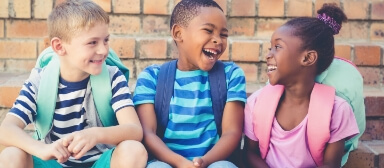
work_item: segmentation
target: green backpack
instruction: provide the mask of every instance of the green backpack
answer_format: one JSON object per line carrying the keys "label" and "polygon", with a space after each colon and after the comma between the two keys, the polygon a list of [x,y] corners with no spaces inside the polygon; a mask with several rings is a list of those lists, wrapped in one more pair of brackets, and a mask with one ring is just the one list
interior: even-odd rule
{"label": "green backpack", "polygon": [[[44,139],[49,132],[52,126],[53,116],[56,104],[60,72],[59,73],[60,62],[58,56],[50,46],[39,55],[36,63],[35,68],[46,68],[40,80],[40,82],[37,97],[37,111],[35,124],[36,130],[35,138],[39,139]],[[129,69],[123,65],[116,53],[110,48],[105,62],[102,67],[102,72],[98,75],[95,76],[91,75],[90,79],[94,101],[98,114],[103,126],[113,126],[118,124],[116,117],[110,103],[112,97],[110,76],[106,65],[116,66],[124,75],[128,82],[129,78]]]}

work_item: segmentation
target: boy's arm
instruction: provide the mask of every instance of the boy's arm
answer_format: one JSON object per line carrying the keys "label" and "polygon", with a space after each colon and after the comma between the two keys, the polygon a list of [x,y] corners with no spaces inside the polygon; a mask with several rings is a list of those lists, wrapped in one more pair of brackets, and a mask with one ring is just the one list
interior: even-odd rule
{"label": "boy's arm", "polygon": [[125,140],[132,140],[141,141],[143,136],[142,128],[139,120],[135,110],[132,106],[128,106],[123,108],[116,112],[116,116],[119,124],[120,125],[108,127],[94,127],[73,133],[63,138],[63,145],[68,146],[68,150],[74,153],[74,157],[77,159],[81,158],[84,154],[97,144],[99,143],[104,144],[109,144],[116,145]]}
{"label": "boy's arm", "polygon": [[0,127],[0,143],[6,146],[13,146],[19,148],[27,153],[38,157],[44,160],[56,159],[60,162],[65,162],[69,158],[70,154],[68,150],[62,145],[61,140],[59,140],[51,144],[46,144],[40,141],[34,139],[24,131],[25,124],[18,118],[12,115],[6,115],[6,116],[2,123]]}
{"label": "boy's arm", "polygon": [[214,162],[221,160],[224,160],[237,148],[241,138],[242,134],[243,123],[244,117],[244,103],[239,101],[232,101],[226,103],[224,110],[222,121],[222,134],[218,142],[214,145],[212,149],[205,154],[202,158],[203,162],[203,167],[207,166]]}
{"label": "boy's arm", "polygon": [[341,167],[341,163],[342,157],[344,154],[344,149],[345,139],[343,139],[333,143],[328,143],[327,147],[325,148],[323,166],[321,166],[319,167],[326,168],[337,168]]}
{"label": "boy's arm", "polygon": [[259,143],[258,141],[254,141],[245,136],[244,139],[244,147],[243,151],[245,158],[246,166],[249,167],[253,167],[268,168],[268,166],[265,161],[261,158],[260,154]]}
{"label": "boy's arm", "polygon": [[138,114],[138,115],[143,126],[144,136],[144,143],[149,151],[158,159],[171,165],[174,167],[185,167],[185,165],[190,165],[191,167],[193,163],[182,156],[174,152],[168,148],[162,140],[158,137],[156,133],[157,127],[156,115],[154,109],[154,105],[152,104],[141,104],[136,107]]}

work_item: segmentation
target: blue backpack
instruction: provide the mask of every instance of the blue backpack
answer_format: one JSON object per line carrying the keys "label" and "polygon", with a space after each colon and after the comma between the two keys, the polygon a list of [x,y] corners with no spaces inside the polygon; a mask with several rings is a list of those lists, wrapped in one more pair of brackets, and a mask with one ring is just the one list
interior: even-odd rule
{"label": "blue backpack", "polygon": [[[173,96],[175,76],[176,72],[177,64],[177,59],[169,62],[165,63],[161,66],[159,71],[156,89],[155,101],[154,103],[157,122],[157,134],[159,137],[163,137],[165,132],[166,127],[169,120],[169,109],[171,97]],[[221,61],[217,61],[213,67],[209,72],[209,80],[213,112],[218,134],[221,135],[221,124],[223,113],[227,98],[227,94],[226,79],[224,65]]]}

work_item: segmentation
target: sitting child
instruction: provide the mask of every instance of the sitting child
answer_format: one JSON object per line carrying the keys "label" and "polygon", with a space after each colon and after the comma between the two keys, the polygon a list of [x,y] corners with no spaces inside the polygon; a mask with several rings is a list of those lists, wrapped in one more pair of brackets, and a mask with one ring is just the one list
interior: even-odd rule
{"label": "sitting child", "polygon": [[[108,27],[109,21],[109,16],[101,7],[89,0],[68,0],[56,6],[51,13],[48,19],[49,34],[51,41],[51,47],[56,54],[46,67],[33,69],[29,78],[24,84],[18,97],[0,127],[0,143],[8,147],[3,150],[0,156],[0,167],[45,167],[49,168],[62,167],[145,167],[147,159],[147,154],[145,148],[140,142],[143,136],[142,128],[138,117],[135,111],[126,79],[121,71],[116,66],[106,66],[105,62],[109,49],[108,41],[109,37]],[[105,99],[108,112],[103,109],[99,109],[94,101],[97,97],[94,93],[99,91],[92,90],[93,86],[102,84],[95,80],[106,71],[107,79],[101,79],[107,82],[105,92],[111,94],[111,99]],[[35,123],[37,135],[35,140],[22,129],[31,123]],[[112,116],[110,122],[105,120],[103,113]],[[48,93],[42,93],[47,90],[53,91]]]}
{"label": "sitting child", "polygon": [[235,64],[231,62],[222,62],[218,60],[227,47],[227,40],[228,34],[226,18],[220,6],[214,0],[182,0],[174,9],[171,18],[170,26],[173,39],[176,43],[180,59],[165,63],[161,66],[157,65],[150,66],[143,70],[138,78],[133,100],[144,129],[144,142],[149,152],[155,158],[147,166],[156,168],[177,167],[187,168],[202,167],[234,167],[236,166],[227,160],[233,151],[237,148],[242,135],[243,121],[243,110],[246,99],[244,72]]}
{"label": "sitting child", "polygon": [[246,136],[244,149],[248,167],[318,167],[322,166],[341,167],[341,160],[344,153],[344,145],[345,141],[358,134],[359,130],[351,107],[345,100],[335,95],[335,88],[326,85],[315,83],[315,77],[327,69],[334,58],[334,35],[338,33],[341,27],[341,23],[347,19],[341,9],[332,4],[325,4],[318,12],[318,18],[299,17],[289,21],[275,31],[271,39],[271,48],[267,58],[267,72],[270,84],[250,96],[245,107],[245,121],[244,132]]}

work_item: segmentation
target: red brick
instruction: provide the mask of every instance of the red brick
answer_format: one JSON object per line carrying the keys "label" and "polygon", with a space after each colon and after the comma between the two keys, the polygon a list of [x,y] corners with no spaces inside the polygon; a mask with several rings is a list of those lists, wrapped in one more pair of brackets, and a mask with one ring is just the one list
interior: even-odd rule
{"label": "red brick", "polygon": [[143,9],[143,13],[146,14],[155,14],[166,15],[171,13],[168,10],[168,5],[170,1],[168,0],[160,0],[162,1],[156,0],[144,0]]}
{"label": "red brick", "polygon": [[371,24],[370,35],[370,39],[376,41],[384,41],[384,23],[373,23]]}
{"label": "red brick", "polygon": [[35,59],[29,60],[21,60],[9,59],[11,60],[6,60],[6,71],[11,72],[29,72],[35,67],[36,61]]}
{"label": "red brick", "polygon": [[335,36],[336,39],[355,40],[360,40],[360,41],[364,40],[368,40],[367,37],[369,37],[369,27],[367,22],[351,21],[346,22],[348,23],[344,23],[343,22],[342,27],[338,35]]}
{"label": "red brick", "polygon": [[156,64],[161,65],[167,61],[165,60],[153,60],[149,61],[145,60],[140,60],[136,59],[135,61],[136,73],[137,78],[141,72],[147,67],[150,65]]}
{"label": "red brick", "polygon": [[121,13],[136,14],[140,14],[140,0],[128,0],[130,1],[122,0],[114,0],[113,8],[113,12],[116,13]]}
{"label": "red brick", "polygon": [[21,87],[22,86],[6,86],[0,85],[0,95],[3,95],[1,96],[0,97],[0,107],[8,107],[8,108],[12,107],[13,104],[16,99],[16,98],[19,94]]}
{"label": "red brick", "polygon": [[229,59],[229,50],[230,48],[229,47],[230,45],[228,40],[226,50],[224,52],[220,57],[219,60],[228,61]]}
{"label": "red brick", "polygon": [[234,61],[241,61],[254,62],[258,62],[259,60],[259,56],[260,44],[256,41],[234,41],[232,44],[232,53],[231,53],[233,62]]}
{"label": "red brick", "polygon": [[169,18],[164,16],[145,16],[143,20],[143,33],[148,34],[165,35],[169,35],[170,33],[169,22]]}
{"label": "red brick", "polygon": [[318,10],[322,7],[324,3],[336,3],[340,8],[340,0],[315,0],[315,13],[317,16],[317,10]]}
{"label": "red brick", "polygon": [[227,15],[227,0],[215,0],[213,1],[217,2],[218,5],[222,8],[225,15]]}
{"label": "red brick", "polygon": [[283,17],[284,15],[284,0],[259,0],[258,15],[259,16],[270,16]]}
{"label": "red brick", "polygon": [[40,20],[17,20],[9,21],[10,20],[6,21],[6,36],[9,38],[41,38],[48,35],[48,30],[46,21]]}
{"label": "red brick", "polygon": [[93,0],[94,2],[100,6],[103,10],[107,12],[111,12],[111,0]]}
{"label": "red brick", "polygon": [[347,60],[351,60],[351,46],[349,45],[335,45],[335,56],[347,59]]}
{"label": "red brick", "polygon": [[301,17],[306,16],[311,17],[312,15],[312,9],[313,9],[312,5],[312,1],[304,0],[289,0],[287,3],[287,16],[292,17]]}
{"label": "red brick", "polygon": [[370,97],[365,97],[364,102],[366,109],[366,116],[371,117],[384,117],[384,110],[383,112],[384,106],[384,97],[374,97],[368,96]]}
{"label": "red brick", "polygon": [[30,58],[34,59],[37,58],[36,55],[36,48],[37,50],[36,42],[34,41],[0,41],[0,58],[12,58],[21,59]]}
{"label": "red brick", "polygon": [[261,59],[260,60],[262,61],[266,61],[267,54],[269,53],[269,48],[271,48],[271,45],[269,41],[264,41],[262,44],[262,45]]}
{"label": "red brick", "polygon": [[139,58],[142,59],[150,59],[148,58],[157,59],[163,59],[167,58],[167,40],[165,39],[143,39],[139,41]]}
{"label": "red brick", "polygon": [[237,63],[238,66],[243,69],[245,75],[246,81],[247,82],[258,82],[258,67],[253,63]]}
{"label": "red brick", "polygon": [[231,10],[230,15],[233,16],[255,16],[256,14],[256,4],[255,0],[233,0],[235,1],[231,1]]}
{"label": "red brick", "polygon": [[167,40],[167,42],[169,50],[168,53],[169,51],[168,55],[169,55],[171,59],[177,59],[179,58],[179,54],[178,49],[173,39],[171,38]]}
{"label": "red brick", "polygon": [[257,38],[270,39],[274,31],[286,22],[285,20],[279,19],[273,19],[269,20],[261,19],[257,22],[257,28],[256,36]]}
{"label": "red brick", "polygon": [[136,43],[135,38],[119,37],[114,37],[110,39],[110,46],[117,54],[120,58],[135,58],[135,53]]}
{"label": "red brick", "polygon": [[9,16],[8,12],[9,4],[9,0],[1,0],[0,3],[0,18],[8,18]]}
{"label": "red brick", "polygon": [[359,143],[358,147],[359,148],[354,151],[352,151],[349,155],[348,161],[344,167],[345,168],[371,168],[375,167],[375,155],[371,150],[361,143]]}
{"label": "red brick", "polygon": [[384,120],[380,119],[367,119],[366,124],[366,129],[365,131],[360,139],[363,140],[384,140]]}
{"label": "red brick", "polygon": [[140,33],[140,26],[141,28],[140,18],[137,16],[110,16],[110,20],[109,29],[110,33],[115,34],[120,34],[127,35],[136,34]]}
{"label": "red brick", "polygon": [[[136,78],[137,78],[137,75],[136,77],[134,73],[135,71],[135,61],[133,60],[122,60],[122,62],[129,70],[129,78],[131,79]],[[131,93],[132,92],[134,91],[132,87],[130,86],[132,85],[129,85]],[[128,80],[130,81],[132,80]]]}
{"label": "red brick", "polygon": [[4,36],[4,28],[5,30],[4,24],[4,20],[0,20],[0,38],[3,38]]}
{"label": "red brick", "polygon": [[232,36],[254,36],[255,30],[255,20],[252,18],[230,18],[228,21],[228,25],[229,35]]}
{"label": "red brick", "polygon": [[355,53],[355,59],[353,62],[357,65],[370,65],[374,66],[376,65],[380,65],[381,50],[380,46],[375,46],[361,45],[357,45],[354,47]]}
{"label": "red brick", "polygon": [[59,5],[59,4],[64,2],[65,1],[67,0],[55,0],[55,6]]}
{"label": "red brick", "polygon": [[182,1],[180,0],[173,0],[173,2],[174,4],[172,9],[180,2]]}
{"label": "red brick", "polygon": [[366,67],[358,67],[359,70],[363,77],[363,79],[364,85],[371,86],[380,86],[382,84],[382,80],[380,76],[381,76],[380,68]]}
{"label": "red brick", "polygon": [[13,2],[13,6],[15,14],[15,17],[18,18],[31,18],[31,0],[14,0]]}
{"label": "red brick", "polygon": [[260,83],[265,84],[268,80],[269,79],[267,73],[267,67],[266,63],[260,63],[262,64],[257,64],[258,68],[260,66],[259,80],[256,82]]}
{"label": "red brick", "polygon": [[372,2],[371,18],[371,19],[375,19],[382,20],[384,19],[384,1],[374,1],[376,2]]}
{"label": "red brick", "polygon": [[35,0],[34,3],[33,8],[34,6],[34,18],[45,19],[47,19],[52,10],[53,4],[53,0]]}
{"label": "red brick", "polygon": [[344,1],[344,6],[343,4],[345,14],[347,15],[348,19],[367,19],[368,17],[369,6],[369,2],[366,0],[346,0],[348,1]]}
{"label": "red brick", "polygon": [[43,39],[38,41],[38,52],[39,54],[45,49],[50,46],[50,39],[47,37],[46,37]]}

